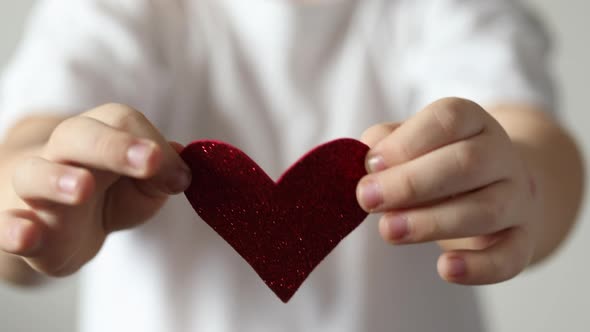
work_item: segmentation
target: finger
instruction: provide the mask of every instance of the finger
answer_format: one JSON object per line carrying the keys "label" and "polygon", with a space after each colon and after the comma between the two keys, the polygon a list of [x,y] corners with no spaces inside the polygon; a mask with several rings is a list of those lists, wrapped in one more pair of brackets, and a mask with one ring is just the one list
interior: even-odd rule
{"label": "finger", "polygon": [[510,171],[511,165],[506,165],[504,155],[509,152],[496,148],[489,134],[483,134],[466,141],[461,141],[444,147],[404,164],[375,173],[366,176],[360,180],[357,190],[358,202],[366,211],[377,212],[395,209],[409,208],[481,188],[492,183],[506,179]]}
{"label": "finger", "polygon": [[128,106],[117,104],[108,104],[87,112],[83,114],[83,116],[96,119],[114,128],[119,129],[137,136],[147,138],[155,142],[162,152],[162,161],[161,170],[148,182],[143,182],[142,185],[147,184],[144,189],[150,189],[152,183],[156,187],[163,186],[169,188],[168,193],[178,193],[183,191],[187,188],[191,181],[191,176],[190,169],[171,145],[165,139],[154,125],[140,112]]}
{"label": "finger", "polygon": [[495,283],[507,280],[515,276],[526,268],[531,260],[532,254],[532,245],[526,231],[522,228],[515,227],[504,231],[500,240],[488,248],[483,250],[462,250],[447,252],[440,256],[437,265],[439,275],[444,279],[450,282],[469,285],[478,285]]}
{"label": "finger", "polygon": [[174,141],[170,141],[169,143],[170,145],[176,153],[180,154],[184,148],[184,147],[185,146],[180,143]]}
{"label": "finger", "polygon": [[64,121],[54,131],[45,149],[44,153],[50,161],[79,164],[100,170],[105,170],[120,174],[138,178],[146,178],[152,176],[159,169],[162,157],[161,149],[152,140],[140,138],[128,133],[111,127],[97,120],[85,117],[75,117]]}
{"label": "finger", "polygon": [[362,133],[360,141],[372,148],[379,142],[383,139],[388,136],[397,128],[402,124],[400,123],[382,123],[372,126]]}
{"label": "finger", "polygon": [[94,189],[94,178],[88,170],[82,168],[54,163],[38,157],[33,157],[24,161],[17,167],[13,177],[13,187],[18,196],[27,202],[40,201],[46,201],[69,205],[77,205],[82,203],[91,196]]}
{"label": "finger", "polygon": [[515,221],[505,215],[510,203],[510,195],[512,184],[506,181],[502,181],[490,185],[477,191],[456,197],[431,206],[428,206],[396,212],[389,212],[382,216],[379,223],[380,234],[386,241],[397,244],[403,244],[424,242],[449,239],[465,238],[485,234],[490,234],[514,226]]}
{"label": "finger", "polygon": [[367,163],[370,172],[376,172],[414,159],[438,148],[477,135],[485,129],[491,118],[479,105],[467,100],[455,98],[445,98],[431,104],[411,118],[387,137],[383,139],[370,150],[367,156]]}
{"label": "finger", "polygon": [[[104,231],[108,234],[112,232],[132,228],[141,224],[153,217],[165,203],[167,197],[156,196],[148,192],[146,193],[143,188],[140,189],[145,195],[138,198],[141,198],[133,201],[140,206],[145,206],[150,208],[140,209],[127,209],[130,201],[129,198],[137,196],[137,186],[134,186],[131,178],[123,178],[115,185],[117,190],[112,190],[107,203],[103,227]],[[110,215],[114,213],[117,215]]]}
{"label": "finger", "polygon": [[30,256],[36,254],[41,246],[42,236],[42,229],[37,223],[33,221],[32,211],[18,210],[12,210],[0,213],[0,250],[4,252],[21,256]]}
{"label": "finger", "polygon": [[169,193],[178,192],[179,188],[176,181],[177,173],[168,169],[163,169],[163,152],[161,147],[151,139],[139,138],[131,134],[111,127],[97,120],[86,117],[75,117],[62,122],[54,132],[47,145],[44,153],[48,160],[60,163],[73,163],[99,170],[103,170],[140,179],[146,179],[150,178],[160,192]]}

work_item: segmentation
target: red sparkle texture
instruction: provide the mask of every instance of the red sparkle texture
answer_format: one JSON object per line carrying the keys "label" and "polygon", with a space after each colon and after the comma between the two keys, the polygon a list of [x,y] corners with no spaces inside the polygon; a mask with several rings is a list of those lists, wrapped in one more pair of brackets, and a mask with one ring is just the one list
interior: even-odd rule
{"label": "red sparkle texture", "polygon": [[201,218],[208,224],[248,262],[271,290],[284,302],[288,302],[315,267],[352,231],[366,218],[367,214],[358,204],[355,193],[357,183],[366,173],[364,161],[369,148],[359,141],[343,138],[323,144],[309,152],[287,170],[276,183],[250,158],[237,148],[219,141],[194,141],[180,153],[192,170],[192,183],[185,193],[192,206]]}

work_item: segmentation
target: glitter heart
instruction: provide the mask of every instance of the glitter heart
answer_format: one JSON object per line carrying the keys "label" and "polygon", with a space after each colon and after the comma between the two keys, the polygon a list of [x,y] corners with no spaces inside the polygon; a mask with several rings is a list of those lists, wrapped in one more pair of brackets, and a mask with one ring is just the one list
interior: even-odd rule
{"label": "glitter heart", "polygon": [[197,141],[190,144],[180,154],[192,170],[192,183],[185,193],[192,206],[201,218],[208,224],[248,262],[272,291],[285,303],[289,300],[316,266],[335,248],[337,244],[360,224],[368,216],[357,203],[355,189],[360,178],[365,175],[364,160],[369,148],[361,142],[351,139],[340,139],[319,146],[305,155],[282,175],[276,183],[251,159],[239,149],[219,141]]}

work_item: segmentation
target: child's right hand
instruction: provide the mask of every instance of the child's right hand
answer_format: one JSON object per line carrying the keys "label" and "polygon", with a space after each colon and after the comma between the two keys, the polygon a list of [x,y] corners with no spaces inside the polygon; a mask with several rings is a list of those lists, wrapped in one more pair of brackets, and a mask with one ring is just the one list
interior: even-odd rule
{"label": "child's right hand", "polygon": [[169,195],[182,192],[190,184],[190,170],[178,155],[181,145],[177,143],[168,143],[154,126],[140,113],[123,105],[109,104],[65,120],[54,129],[48,141],[26,157],[18,160],[12,176],[13,198],[10,203],[3,202],[0,213],[0,249],[8,253],[20,256],[34,269],[47,275],[62,276],[73,273],[96,255],[109,232],[135,226],[144,222],[158,211]]}

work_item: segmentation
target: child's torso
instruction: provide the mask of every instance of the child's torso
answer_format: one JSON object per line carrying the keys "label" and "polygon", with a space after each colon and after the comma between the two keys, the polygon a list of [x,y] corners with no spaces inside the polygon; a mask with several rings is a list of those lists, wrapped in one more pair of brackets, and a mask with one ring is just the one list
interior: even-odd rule
{"label": "child's torso", "polygon": [[[167,55],[169,70],[162,80],[162,96],[143,110],[170,138],[184,143],[203,138],[226,141],[241,148],[275,179],[303,153],[321,143],[339,137],[359,137],[364,129],[377,122],[401,120],[412,113],[411,95],[404,81],[404,63],[409,62],[399,50],[411,46],[400,27],[410,11],[398,11],[406,2],[385,0],[331,1],[316,5],[294,4],[278,0],[222,0],[216,1],[177,1],[161,16],[174,20]],[[99,255],[84,271],[82,331],[318,331],[481,331],[477,302],[471,290],[446,284],[437,277],[435,264],[439,249],[431,245],[393,248],[379,239],[375,217],[369,218],[337,247],[316,269],[288,304],[282,304],[242,259],[194,213],[184,197],[174,197],[154,220],[136,230],[114,234]]]}

